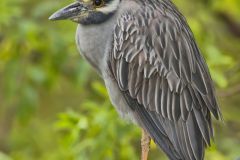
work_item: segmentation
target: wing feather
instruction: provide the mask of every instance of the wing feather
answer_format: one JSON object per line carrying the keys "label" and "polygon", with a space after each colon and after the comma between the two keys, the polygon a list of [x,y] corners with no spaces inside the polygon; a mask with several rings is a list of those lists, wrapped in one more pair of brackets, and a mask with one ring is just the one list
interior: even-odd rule
{"label": "wing feather", "polygon": [[195,42],[192,34],[185,20],[172,4],[167,0],[168,6],[160,1],[149,0],[141,3],[146,3],[136,12],[129,11],[123,14],[119,19],[114,31],[113,50],[109,57],[110,69],[122,92],[131,108],[133,108],[137,119],[142,127],[146,129],[157,144],[170,156],[169,153],[174,153],[172,159],[201,160],[203,159],[205,145],[210,145],[210,140],[213,136],[211,120],[211,113],[218,119],[221,115],[215,97],[213,84],[208,70],[204,60]]}

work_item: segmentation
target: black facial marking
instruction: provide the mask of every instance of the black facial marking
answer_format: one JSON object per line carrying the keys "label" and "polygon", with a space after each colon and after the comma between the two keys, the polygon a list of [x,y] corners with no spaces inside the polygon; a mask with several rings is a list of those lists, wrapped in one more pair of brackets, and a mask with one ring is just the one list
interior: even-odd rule
{"label": "black facial marking", "polygon": [[88,16],[86,18],[82,19],[81,18],[80,24],[85,25],[96,24],[100,24],[111,18],[114,14],[114,12],[113,12],[106,14],[99,12],[90,12]]}
{"label": "black facial marking", "polygon": [[107,3],[109,3],[114,0],[104,0],[106,4]]}

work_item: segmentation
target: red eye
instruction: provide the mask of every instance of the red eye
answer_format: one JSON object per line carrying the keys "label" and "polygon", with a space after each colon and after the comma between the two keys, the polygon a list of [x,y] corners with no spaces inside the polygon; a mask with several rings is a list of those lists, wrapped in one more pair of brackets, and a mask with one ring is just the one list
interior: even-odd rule
{"label": "red eye", "polygon": [[102,7],[104,3],[104,0],[93,0],[93,3],[95,7]]}

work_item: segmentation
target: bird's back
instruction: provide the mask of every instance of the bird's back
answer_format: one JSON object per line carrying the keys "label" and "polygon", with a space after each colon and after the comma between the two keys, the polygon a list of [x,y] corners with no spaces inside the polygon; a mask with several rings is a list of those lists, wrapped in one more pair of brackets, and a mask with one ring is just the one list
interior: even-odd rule
{"label": "bird's back", "polygon": [[169,0],[159,1],[161,0],[135,0],[140,8],[134,11],[128,10],[120,15],[114,28],[113,42],[113,46],[107,58],[108,65],[107,66],[108,76],[105,77],[105,82],[114,105],[119,109],[126,111],[122,114],[128,114],[143,128],[147,131],[156,143],[168,156],[171,160],[202,160],[204,157],[204,151],[205,147],[210,146],[210,140],[213,136],[212,128],[211,113],[218,119],[221,115],[216,100],[213,84],[206,64],[196,44],[191,31],[184,18]]}

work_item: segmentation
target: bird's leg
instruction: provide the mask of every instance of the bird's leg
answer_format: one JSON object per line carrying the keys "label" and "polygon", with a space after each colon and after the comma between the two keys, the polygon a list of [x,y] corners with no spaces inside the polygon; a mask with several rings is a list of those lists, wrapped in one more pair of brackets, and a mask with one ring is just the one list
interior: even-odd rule
{"label": "bird's leg", "polygon": [[147,132],[143,129],[142,128],[142,132],[141,145],[141,160],[147,160],[148,158],[148,153],[150,149],[150,145],[151,139]]}

